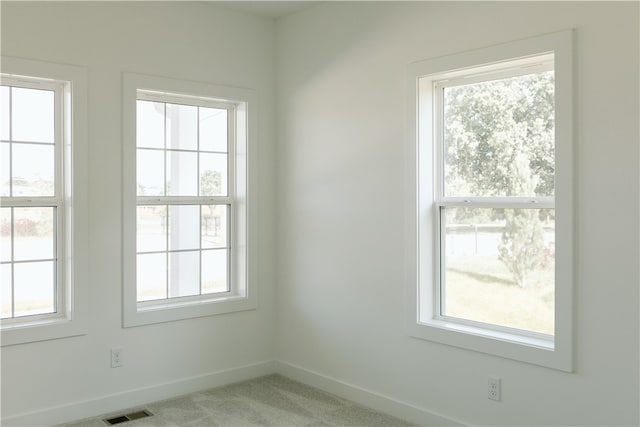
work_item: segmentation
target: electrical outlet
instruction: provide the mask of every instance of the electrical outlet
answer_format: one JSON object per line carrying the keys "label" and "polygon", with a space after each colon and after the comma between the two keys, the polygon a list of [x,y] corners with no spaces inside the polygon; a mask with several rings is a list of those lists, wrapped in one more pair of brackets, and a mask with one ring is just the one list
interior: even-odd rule
{"label": "electrical outlet", "polygon": [[489,377],[488,382],[488,399],[496,401],[501,401],[501,382],[500,378]]}
{"label": "electrical outlet", "polygon": [[123,348],[112,348],[111,351],[111,367],[114,368],[120,367],[124,366],[123,353]]}

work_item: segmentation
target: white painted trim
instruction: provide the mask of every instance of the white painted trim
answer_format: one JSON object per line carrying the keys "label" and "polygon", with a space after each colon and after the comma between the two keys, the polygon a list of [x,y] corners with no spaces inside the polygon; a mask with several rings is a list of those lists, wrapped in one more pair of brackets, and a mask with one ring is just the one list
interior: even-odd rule
{"label": "white painted trim", "polygon": [[275,372],[281,375],[336,395],[382,412],[422,426],[465,426],[470,424],[410,403],[404,402],[389,396],[351,384],[323,374],[283,361],[274,361],[275,367]]}
{"label": "white painted trim", "polygon": [[88,251],[89,243],[88,202],[89,198],[88,173],[88,70],[84,67],[3,56],[1,60],[1,72],[15,77],[26,76],[37,79],[46,79],[62,83],[64,87],[61,94],[64,98],[62,116],[64,129],[58,153],[64,156],[63,170],[58,170],[57,185],[63,184],[59,178],[64,178],[64,228],[57,238],[64,240],[64,251],[59,247],[58,259],[64,273],[64,280],[59,280],[59,284],[64,287],[63,317],[36,322],[17,322],[7,326],[3,325],[1,335],[1,345],[6,346],[83,335],[87,334],[89,314]]}
{"label": "white painted trim", "polygon": [[113,413],[186,394],[247,380],[274,373],[276,369],[276,363],[272,361],[263,361],[256,363],[154,385],[107,395],[63,405],[46,408],[36,411],[7,416],[1,420],[1,425],[14,426],[54,425],[106,414]]}
{"label": "white painted trim", "polygon": [[422,426],[470,426],[471,424],[435,412],[428,409],[387,396],[284,361],[276,360],[268,360],[246,365],[125,391],[23,413],[10,415],[2,418],[0,424],[14,426],[53,425],[97,417],[102,414],[106,417],[133,408],[137,408],[151,403],[221,386],[273,374],[278,374],[382,412]]}
{"label": "white painted trim", "polygon": [[[123,168],[122,194],[123,254],[123,327],[134,327],[157,323],[257,309],[258,211],[257,181],[258,119],[258,95],[255,90],[124,72],[122,76],[123,126],[122,164]],[[232,203],[234,215],[231,222],[234,236],[231,243],[232,258],[231,275],[233,283],[231,298],[227,295],[217,298],[206,295],[186,305],[184,299],[175,303],[170,298],[165,305],[149,308],[142,303],[137,303],[136,280],[136,232],[135,211],[137,199],[135,190],[136,174],[136,101],[139,91],[151,91],[157,93],[168,93],[178,97],[204,98],[229,105],[233,104],[235,111],[235,148],[229,147],[229,155],[236,157],[229,167],[229,174],[236,173],[233,179],[229,178],[229,185],[235,187],[229,198],[215,197],[218,203]],[[170,200],[163,197],[157,199]]]}
{"label": "white painted trim", "polygon": [[[574,238],[573,197],[573,116],[574,54],[572,30],[559,32],[447,56],[420,61],[409,66],[407,78],[409,139],[406,152],[406,203],[407,211],[405,224],[406,294],[406,328],[408,336],[569,372],[574,370],[573,340]],[[555,129],[556,173],[555,201],[556,221],[555,334],[552,348],[517,334],[505,335],[487,328],[467,328],[463,325],[439,321],[435,303],[439,300],[439,282],[436,253],[439,249],[439,227],[434,206],[438,194],[433,177],[434,168],[441,167],[432,160],[441,157],[435,152],[433,140],[437,138],[434,122],[436,115],[433,105],[433,82],[449,74],[458,76],[479,66],[495,69],[498,65],[518,58],[525,59],[554,52],[556,92],[556,125]]]}

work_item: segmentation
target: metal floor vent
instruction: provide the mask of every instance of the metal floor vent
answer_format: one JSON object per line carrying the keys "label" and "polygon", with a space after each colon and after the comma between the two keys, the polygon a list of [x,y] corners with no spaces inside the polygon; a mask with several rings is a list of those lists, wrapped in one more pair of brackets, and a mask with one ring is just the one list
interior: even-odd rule
{"label": "metal floor vent", "polygon": [[113,425],[122,423],[151,416],[153,416],[153,414],[147,410],[142,410],[135,412],[131,413],[117,416],[102,420],[108,425]]}

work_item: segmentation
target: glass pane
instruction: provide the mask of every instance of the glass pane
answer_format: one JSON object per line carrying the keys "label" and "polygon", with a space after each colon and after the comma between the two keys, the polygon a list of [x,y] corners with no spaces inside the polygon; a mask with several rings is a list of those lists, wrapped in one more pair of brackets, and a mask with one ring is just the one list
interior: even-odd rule
{"label": "glass pane", "polygon": [[200,276],[199,266],[200,262],[199,257],[199,251],[191,252],[173,252],[169,253],[170,263],[169,297],[174,297],[199,295],[199,274]]}
{"label": "glass pane", "polygon": [[14,260],[36,260],[55,259],[54,242],[54,220],[55,216],[53,207],[21,208],[15,207],[14,212]]}
{"label": "glass pane", "polygon": [[137,100],[137,107],[136,125],[137,133],[137,147],[152,148],[164,148],[164,109],[165,104],[156,102],[145,101]]}
{"label": "glass pane", "polygon": [[554,72],[547,72],[447,88],[444,89],[444,192],[446,196],[552,196],[554,192]]}
{"label": "glass pane", "polygon": [[202,248],[218,248],[227,246],[227,221],[228,205],[203,205],[201,208],[201,226]]}
{"label": "glass pane", "polygon": [[164,196],[164,151],[157,150],[137,149],[137,196]]}
{"label": "glass pane", "polygon": [[0,261],[11,261],[11,227],[12,229],[11,210],[12,208],[0,208]]}
{"label": "glass pane", "polygon": [[15,317],[40,314],[51,313],[55,312],[55,270],[53,261],[48,261],[44,262],[38,262],[20,263],[14,264],[14,287],[15,309]]}
{"label": "glass pane", "polygon": [[9,107],[10,103],[9,95],[10,89],[6,86],[1,86],[0,89],[0,139],[5,140],[10,140],[9,122],[10,124],[10,111]]}
{"label": "glass pane", "polygon": [[199,149],[202,151],[208,151],[227,152],[227,109],[221,109],[200,107],[200,144]]}
{"label": "glass pane", "polygon": [[197,153],[193,152],[167,151],[167,195],[172,196],[197,196],[198,184]]}
{"label": "glass pane", "polygon": [[228,156],[225,154],[216,154],[200,153],[200,196],[227,196],[227,160]]}
{"label": "glass pane", "polygon": [[5,197],[10,197],[10,143],[1,143],[0,154],[0,196]]}
{"label": "glass pane", "polygon": [[200,234],[199,232],[200,226],[199,222],[200,218],[200,205],[175,205],[169,207],[169,250],[180,250],[199,249],[200,239]]}
{"label": "glass pane", "polygon": [[12,303],[11,270],[11,264],[0,264],[0,318],[8,318],[12,317],[12,311],[11,309]]}
{"label": "glass pane", "polygon": [[555,218],[553,209],[443,208],[441,212],[444,247],[443,296],[442,313],[448,316],[547,334],[554,334],[554,322]]}
{"label": "glass pane", "polygon": [[198,124],[198,114],[197,107],[193,106],[172,104],[167,104],[167,148],[174,149],[197,150]]}
{"label": "glass pane", "polygon": [[227,255],[228,251],[223,249],[224,250],[208,250],[202,252],[202,293],[204,294],[222,292],[228,292],[227,273],[228,266]]}
{"label": "glass pane", "polygon": [[167,207],[163,205],[161,206],[137,206],[137,252],[167,251]]}
{"label": "glass pane", "polygon": [[13,87],[12,90],[12,113],[11,117],[12,129],[12,140],[17,141],[54,143],[54,92],[49,90],[30,89]]}
{"label": "glass pane", "polygon": [[151,254],[137,255],[137,301],[143,301],[161,299],[166,298],[167,294],[167,263],[166,265],[167,256],[165,252],[160,254]]}
{"label": "glass pane", "polygon": [[49,197],[54,196],[54,172],[55,168],[54,145],[48,145],[12,143],[12,150],[13,196],[42,196]]}

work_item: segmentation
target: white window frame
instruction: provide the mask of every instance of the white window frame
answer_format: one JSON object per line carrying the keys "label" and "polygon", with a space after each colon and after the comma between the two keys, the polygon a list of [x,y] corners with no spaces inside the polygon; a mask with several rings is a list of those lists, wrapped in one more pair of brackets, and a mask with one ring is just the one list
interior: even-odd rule
{"label": "white window frame", "polygon": [[[573,151],[573,36],[570,30],[418,62],[410,65],[408,73],[410,101],[409,110],[410,142],[407,152],[408,178],[407,255],[407,327],[409,336],[570,372],[573,368]],[[513,75],[513,70],[504,70],[506,64],[528,66],[533,64],[531,58],[552,55],[554,63],[555,83],[555,198],[510,198],[489,200],[481,198],[446,198],[442,196],[439,144],[438,108],[436,84],[444,80],[454,80],[466,75],[482,80],[482,73],[495,73],[501,69],[508,75]],[[440,315],[440,236],[439,211],[441,206],[465,206],[516,207],[528,204],[534,199],[537,207],[555,207],[556,230],[555,247],[555,329],[553,337],[448,317]]]}
{"label": "white window frame", "polygon": [[3,84],[24,87],[53,90],[55,94],[55,137],[54,141],[55,163],[55,195],[51,197],[14,197],[2,198],[2,205],[8,207],[56,207],[56,220],[54,234],[56,245],[56,290],[55,313],[11,318],[2,320],[1,333],[2,346],[14,345],[86,334],[88,322],[88,216],[88,182],[87,99],[87,70],[81,67],[8,57],[3,56],[1,62],[1,79]]}
{"label": "white window frame", "polygon": [[[257,96],[255,90],[224,86],[123,72],[123,327],[129,327],[255,309],[257,305],[257,292],[255,268],[256,262],[256,201],[251,192],[256,175],[251,165],[256,156],[257,113]],[[230,248],[230,292],[137,302],[136,245],[136,206],[157,203],[168,198],[136,197],[136,103],[137,99],[156,100],[164,102],[192,100],[220,105],[235,113],[228,119],[233,146],[229,148],[229,192],[228,197],[174,197],[176,203],[206,203],[207,198],[211,204],[227,204],[232,206]]]}

